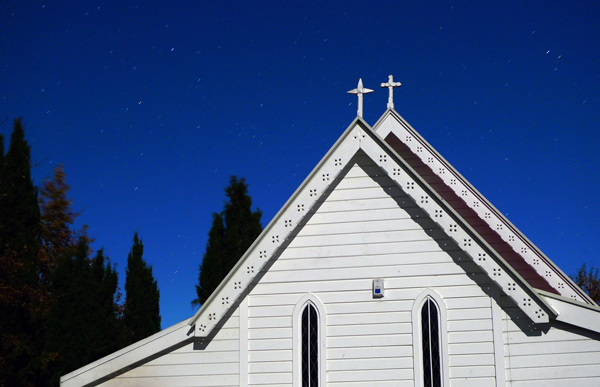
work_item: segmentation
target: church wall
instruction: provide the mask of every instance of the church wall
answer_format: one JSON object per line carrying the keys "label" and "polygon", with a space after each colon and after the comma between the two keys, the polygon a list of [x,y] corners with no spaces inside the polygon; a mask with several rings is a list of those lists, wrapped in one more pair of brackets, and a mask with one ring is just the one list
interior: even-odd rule
{"label": "church wall", "polygon": [[236,310],[205,348],[199,348],[198,344],[189,343],[182,347],[124,373],[102,384],[103,387],[122,386],[143,386],[147,387],[170,386],[209,386],[220,387],[239,386],[239,310]]}
{"label": "church wall", "polygon": [[[278,259],[255,285],[248,297],[248,386],[291,386],[293,377],[292,313],[297,302],[307,293],[314,294],[323,305],[326,315],[326,365],[328,386],[413,386],[413,329],[411,314],[415,298],[427,287],[437,292],[445,303],[447,311],[448,372],[451,385],[495,386],[494,340],[490,297],[484,291],[486,278],[463,254],[458,247],[442,249],[443,244],[451,245],[450,240],[439,230],[431,219],[414,220],[419,214],[418,207],[364,155],[360,167],[355,165],[324,202]],[[385,278],[385,298],[377,299],[372,298],[372,280],[376,278]],[[454,261],[462,256],[460,265]]]}
{"label": "church wall", "polygon": [[600,377],[600,335],[564,324],[554,322],[549,327],[535,328],[529,330],[519,328],[507,314],[503,312],[505,362],[507,366],[507,381],[512,381],[512,386],[598,386],[598,381]]}

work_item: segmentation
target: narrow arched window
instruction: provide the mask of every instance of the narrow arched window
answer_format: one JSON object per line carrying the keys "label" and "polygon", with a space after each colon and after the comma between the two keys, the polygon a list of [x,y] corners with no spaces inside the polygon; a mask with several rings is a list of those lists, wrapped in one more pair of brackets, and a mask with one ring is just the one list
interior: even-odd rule
{"label": "narrow arched window", "polygon": [[423,383],[424,387],[441,387],[442,383],[441,368],[440,338],[439,319],[439,315],[437,307],[434,301],[429,297],[427,297],[421,310],[421,332],[422,336],[421,340],[423,370]]}
{"label": "narrow arched window", "polygon": [[321,385],[325,385],[326,378],[325,373],[326,368],[325,359],[326,347],[325,342],[326,310],[318,297],[313,294],[308,293],[301,297],[294,308],[292,320],[293,328],[293,387],[317,387]]}
{"label": "narrow arched window", "polygon": [[312,303],[308,302],[303,310],[301,320],[301,362],[302,387],[318,387],[319,383],[319,323],[318,312]]}

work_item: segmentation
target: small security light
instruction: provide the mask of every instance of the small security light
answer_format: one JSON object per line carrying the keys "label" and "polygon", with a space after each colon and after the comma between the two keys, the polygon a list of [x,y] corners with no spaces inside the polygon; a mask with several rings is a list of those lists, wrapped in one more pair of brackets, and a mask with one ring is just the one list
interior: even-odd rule
{"label": "small security light", "polygon": [[373,282],[373,298],[383,298],[384,296],[384,280],[382,279],[374,279]]}

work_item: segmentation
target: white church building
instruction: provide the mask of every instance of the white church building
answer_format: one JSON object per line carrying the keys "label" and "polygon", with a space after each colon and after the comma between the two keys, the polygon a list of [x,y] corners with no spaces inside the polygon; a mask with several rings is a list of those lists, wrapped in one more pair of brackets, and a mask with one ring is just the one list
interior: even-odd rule
{"label": "white church building", "polygon": [[380,86],[390,89],[387,110],[372,127],[362,119],[362,96],[371,91],[360,85],[349,93],[358,94],[358,115],[209,298],[193,317],[62,377],[61,386],[343,386],[600,386],[600,308],[567,276],[487,200],[393,109],[393,88],[401,85],[391,78]]}

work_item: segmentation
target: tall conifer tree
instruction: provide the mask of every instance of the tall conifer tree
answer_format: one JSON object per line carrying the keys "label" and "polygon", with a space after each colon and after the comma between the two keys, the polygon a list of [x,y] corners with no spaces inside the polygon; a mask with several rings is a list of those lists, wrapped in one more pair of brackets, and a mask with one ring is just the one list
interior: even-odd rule
{"label": "tall conifer tree", "polygon": [[15,119],[9,147],[7,153],[0,156],[0,321],[0,385],[32,385],[36,383],[42,364],[40,343],[43,339],[43,318],[46,312],[47,296],[39,280],[38,254],[40,245],[40,213],[37,201],[37,191],[31,179],[30,148],[26,140],[21,119]]}
{"label": "tall conifer tree", "polygon": [[213,221],[203,260],[200,266],[199,283],[196,287],[198,297],[192,301],[192,305],[202,305],[216,288],[222,280],[233,267],[262,231],[262,226],[260,222],[262,213],[259,209],[252,211],[252,201],[248,193],[248,187],[244,178],[239,179],[232,175],[228,186],[225,190],[228,200],[221,214],[213,214]]}
{"label": "tall conifer tree", "polygon": [[223,257],[225,253],[224,247],[225,235],[224,236],[225,229],[222,214],[213,213],[213,219],[212,226],[210,230],[205,253],[200,268],[199,279],[199,283],[196,287],[198,298],[191,303],[194,305],[201,305],[206,301],[212,292],[219,284],[226,274],[223,264]]}
{"label": "tall conifer tree", "polygon": [[152,267],[147,265],[143,258],[143,253],[144,247],[136,232],[133,238],[133,245],[128,256],[126,272],[126,281],[125,286],[126,298],[123,315],[126,333],[126,345],[147,337],[159,331],[161,327],[161,319],[159,309],[159,291],[156,280],[153,275],[152,271]]}
{"label": "tall conifer tree", "polygon": [[4,158],[3,188],[0,204],[0,253],[6,249],[11,249],[18,254],[24,266],[24,275],[29,277],[20,279],[24,281],[32,281],[37,275],[36,271],[37,255],[41,237],[40,224],[40,212],[38,204],[37,190],[33,184],[31,177],[30,147],[25,139],[25,135],[21,119],[15,119],[9,148]]}
{"label": "tall conifer tree", "polygon": [[226,195],[229,199],[225,206],[223,217],[225,225],[225,243],[226,253],[223,262],[226,275],[233,267],[262,231],[262,227],[261,222],[262,212],[259,210],[252,211],[252,200],[248,193],[248,186],[243,178],[238,180],[236,176],[231,176],[229,185],[226,189]]}

